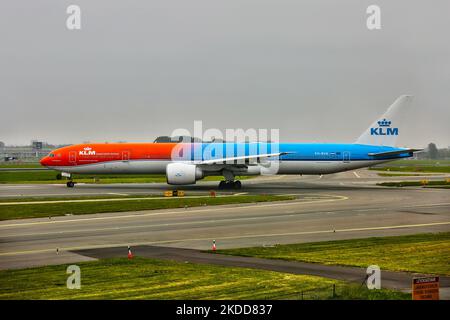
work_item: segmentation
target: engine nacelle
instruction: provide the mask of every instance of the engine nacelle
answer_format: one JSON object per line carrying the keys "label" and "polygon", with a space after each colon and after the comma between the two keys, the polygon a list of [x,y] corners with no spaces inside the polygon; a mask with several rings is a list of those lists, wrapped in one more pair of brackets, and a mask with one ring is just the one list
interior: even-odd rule
{"label": "engine nacelle", "polygon": [[169,163],[166,168],[166,173],[167,183],[172,185],[176,185],[195,184],[197,180],[203,178],[203,171],[194,164],[178,163]]}

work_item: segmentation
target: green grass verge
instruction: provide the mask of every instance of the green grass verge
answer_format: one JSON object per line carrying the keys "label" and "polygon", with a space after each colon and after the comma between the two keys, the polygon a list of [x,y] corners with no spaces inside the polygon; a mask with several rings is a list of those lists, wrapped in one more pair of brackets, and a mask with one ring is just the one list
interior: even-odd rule
{"label": "green grass verge", "polygon": [[[25,171],[0,171],[0,183],[66,183],[66,179],[57,180],[56,177],[58,172],[53,170]],[[120,182],[124,181],[139,182],[165,182],[166,178],[165,175],[89,175],[75,174],[73,177],[76,182],[91,183],[95,182],[94,179],[97,179],[97,183],[111,183],[111,181],[115,181]]]}
{"label": "green grass verge", "polygon": [[387,182],[377,183],[377,185],[384,186],[393,187],[397,187],[418,186],[450,186],[450,181],[442,180],[428,180],[425,184],[420,181],[409,181],[391,182]]}
{"label": "green grass verge", "polygon": [[339,265],[365,267],[372,265],[378,265],[382,270],[405,271],[429,274],[450,275],[450,232],[434,234],[421,234],[415,235],[335,241],[287,245],[281,245],[273,247],[263,247],[223,250],[217,252],[225,254],[297,261],[310,262],[331,265]]}
{"label": "green grass verge", "polygon": [[[399,160],[383,164],[369,168],[370,170],[374,170],[386,172],[392,171],[394,172],[398,172],[437,173],[450,173],[450,160]],[[389,176],[387,173],[383,176]],[[380,175],[384,175],[380,173]]]}
{"label": "green grass verge", "polygon": [[450,160],[430,160],[432,159],[425,160],[427,159],[421,160],[410,159],[404,160],[398,160],[390,162],[389,163],[390,166],[443,166],[447,165],[450,166]]}
{"label": "green grass verge", "polygon": [[17,168],[42,168],[42,166],[40,163],[36,162],[4,162],[0,163],[0,168],[10,168],[12,169]]}
{"label": "green grass verge", "polygon": [[[61,196],[46,197],[40,196],[23,197],[9,198],[0,198],[0,203],[19,202],[25,202],[46,201],[85,200],[91,200],[114,199],[123,199],[148,198],[153,197],[155,198],[164,196],[163,191],[159,194],[131,194],[97,195],[88,196],[84,195],[78,195],[76,194],[68,196],[65,195]],[[201,196],[205,196],[209,195],[205,192],[197,195]],[[193,196],[193,194],[188,193],[184,196]],[[176,197],[172,198],[176,200]]]}
{"label": "green grass verge", "polygon": [[191,207],[210,205],[216,205],[245,203],[275,201],[286,200],[293,200],[294,196],[260,195],[240,195],[238,196],[215,197],[185,198],[181,197],[160,199],[141,199],[125,201],[121,201],[115,200],[99,202],[78,202],[34,204],[4,205],[0,205],[0,220],[60,216],[68,214],[87,214],[111,212],[136,211],[144,210],[161,209]]}
{"label": "green grass verge", "polygon": [[[424,176],[424,174],[413,174],[415,173],[407,174],[389,173],[378,173],[378,176],[385,177],[394,177],[413,176],[417,177]],[[437,175],[434,173],[427,173],[430,175]]]}
{"label": "green grass verge", "polygon": [[428,188],[441,189],[450,189],[450,185],[437,185],[433,186],[433,185],[431,186],[424,186],[424,188]]}
{"label": "green grass verge", "polygon": [[450,166],[421,166],[423,167],[415,166],[391,166],[389,167],[375,167],[369,168],[370,170],[385,171],[406,172],[411,172],[430,173],[450,173]]}
{"label": "green grass verge", "polygon": [[132,261],[125,258],[106,259],[97,261],[77,263],[81,270],[81,289],[66,289],[67,276],[66,271],[67,265],[51,266],[18,270],[0,271],[0,299],[196,299],[301,299],[301,292],[304,291],[304,299],[332,299],[332,285],[336,285],[336,299],[409,299],[411,295],[389,290],[370,290],[357,284],[350,284],[340,281],[313,276],[297,275],[254,269],[175,262],[135,257]]}
{"label": "green grass verge", "polygon": [[[112,183],[166,183],[166,175],[139,175],[135,174],[111,175],[74,174],[73,178],[76,182],[85,183],[101,183],[105,184]],[[58,180],[56,178],[58,172],[53,170],[44,170],[34,171],[21,170],[17,171],[0,171],[0,183],[15,183],[19,184],[28,183],[66,183],[66,179]],[[212,176],[202,179],[206,181],[216,181],[223,180],[223,177],[219,176]],[[240,176],[236,179],[242,180],[250,178],[249,176]]]}
{"label": "green grass verge", "polygon": [[370,170],[374,170],[387,172],[391,171],[398,172],[437,173],[450,173],[450,160],[398,160],[384,164],[383,164],[369,168]]}

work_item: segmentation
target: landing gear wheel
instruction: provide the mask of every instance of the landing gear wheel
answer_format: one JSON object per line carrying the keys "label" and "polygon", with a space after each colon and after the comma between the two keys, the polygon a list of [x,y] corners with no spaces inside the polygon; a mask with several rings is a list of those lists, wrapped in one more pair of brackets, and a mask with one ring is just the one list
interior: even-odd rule
{"label": "landing gear wheel", "polygon": [[233,186],[233,181],[227,181],[224,180],[220,181],[219,185],[219,189],[231,189]]}
{"label": "landing gear wheel", "polygon": [[240,181],[238,180],[234,181],[220,181],[218,188],[221,189],[240,189],[241,187],[242,186]]}
{"label": "landing gear wheel", "polygon": [[66,187],[73,188],[75,184],[73,181],[68,181],[66,185],[68,186]]}

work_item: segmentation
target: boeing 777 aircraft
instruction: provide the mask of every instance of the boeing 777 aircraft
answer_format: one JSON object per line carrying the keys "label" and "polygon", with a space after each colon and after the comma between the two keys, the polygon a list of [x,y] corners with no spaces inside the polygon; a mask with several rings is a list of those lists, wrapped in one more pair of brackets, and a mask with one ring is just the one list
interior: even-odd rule
{"label": "boeing 777 aircraft", "polygon": [[315,174],[319,175],[352,170],[398,159],[410,157],[421,149],[400,148],[395,145],[398,136],[402,133],[399,121],[404,108],[410,104],[412,96],[403,95],[398,98],[381,117],[376,120],[353,144],[319,143],[151,143],[95,143],[73,145],[54,150],[41,160],[41,164],[47,167],[64,173],[69,179],[66,186],[73,187],[75,183],[72,179],[72,173],[93,174],[166,174],[167,184],[178,185],[193,184],[206,176],[223,176],[224,180],[220,182],[219,188],[241,188],[241,182],[234,177],[238,175],[282,174]]}

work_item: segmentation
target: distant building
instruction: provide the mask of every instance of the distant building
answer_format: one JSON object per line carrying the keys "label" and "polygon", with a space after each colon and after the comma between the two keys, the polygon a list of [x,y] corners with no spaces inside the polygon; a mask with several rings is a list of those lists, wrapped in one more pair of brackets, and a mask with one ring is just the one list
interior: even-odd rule
{"label": "distant building", "polygon": [[30,145],[24,146],[6,146],[2,141],[0,147],[0,159],[4,161],[17,161],[32,162],[36,162],[40,159],[46,155],[53,149],[56,147],[48,144],[48,143],[36,140],[32,140]]}
{"label": "distant building", "polygon": [[35,150],[41,150],[43,146],[43,142],[42,141],[32,140],[31,143],[32,148]]}
{"label": "distant building", "polygon": [[183,142],[188,143],[192,142],[193,143],[200,143],[202,142],[201,139],[193,137],[187,136],[173,136],[175,137],[167,136],[158,136],[154,141],[154,143],[169,143],[174,142],[178,143]]}

